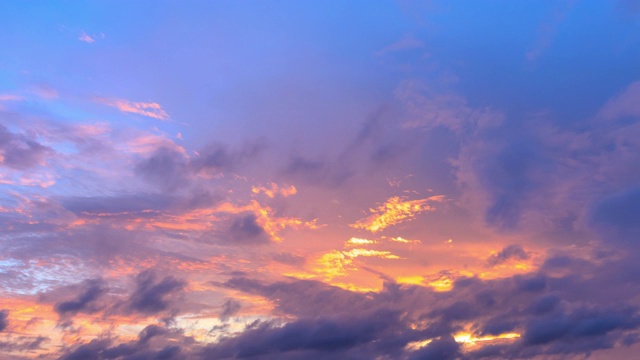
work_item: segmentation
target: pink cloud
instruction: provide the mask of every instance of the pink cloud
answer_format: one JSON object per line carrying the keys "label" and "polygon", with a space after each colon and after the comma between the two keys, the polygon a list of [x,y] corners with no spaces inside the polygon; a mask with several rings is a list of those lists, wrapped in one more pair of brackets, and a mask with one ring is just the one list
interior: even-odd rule
{"label": "pink cloud", "polygon": [[132,113],[161,120],[165,120],[169,119],[169,114],[162,108],[160,104],[153,102],[135,102],[124,99],[104,99],[100,98],[98,101],[109,106],[114,107],[123,112]]}
{"label": "pink cloud", "polygon": [[16,95],[10,94],[0,94],[0,101],[20,101],[24,100],[24,97]]}
{"label": "pink cloud", "polygon": [[94,43],[96,39],[90,36],[84,32],[83,32],[79,35],[78,40],[88,43]]}
{"label": "pink cloud", "polygon": [[602,118],[609,120],[625,116],[640,116],[640,81],[636,81],[628,86],[624,91],[608,101],[601,110],[599,114]]}

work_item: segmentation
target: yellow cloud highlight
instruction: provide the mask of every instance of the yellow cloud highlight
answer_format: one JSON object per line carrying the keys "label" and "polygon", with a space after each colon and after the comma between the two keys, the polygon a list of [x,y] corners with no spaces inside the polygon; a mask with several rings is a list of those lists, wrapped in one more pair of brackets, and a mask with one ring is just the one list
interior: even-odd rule
{"label": "yellow cloud highlight", "polygon": [[101,98],[97,100],[106,105],[114,107],[123,112],[136,114],[161,120],[165,120],[169,119],[169,114],[162,108],[160,104],[153,102],[135,102],[124,99],[105,99]]}
{"label": "yellow cloud highlight", "polygon": [[397,278],[396,281],[401,284],[419,285],[423,285],[424,279],[422,276],[416,276],[402,276]]}
{"label": "yellow cloud highlight", "polygon": [[460,332],[454,335],[455,342],[461,343],[465,347],[471,347],[475,345],[479,342],[486,342],[505,339],[513,339],[520,338],[522,334],[516,333],[508,333],[502,334],[495,336],[487,336],[475,337],[472,333],[466,332]]}
{"label": "yellow cloud highlight", "polygon": [[351,237],[346,243],[347,246],[352,246],[371,245],[376,244],[376,241],[363,238],[361,238]]}
{"label": "yellow cloud highlight", "polygon": [[395,242],[409,244],[418,244],[422,242],[419,240],[411,240],[405,239],[401,237],[392,237],[388,240]]}
{"label": "yellow cloud highlight", "polygon": [[286,197],[297,194],[297,190],[294,185],[286,186],[280,186],[275,183],[271,183],[267,186],[256,186],[252,187],[252,193],[257,194],[263,194],[270,198],[274,198],[279,195],[283,197]]}
{"label": "yellow cloud highlight", "polygon": [[348,270],[358,270],[353,264],[355,258],[360,257],[374,257],[388,259],[400,259],[400,257],[388,251],[372,250],[359,248],[355,248],[347,251],[340,251],[336,250],[323,254],[317,261],[320,266],[317,270],[330,279],[337,277],[348,275]]}
{"label": "yellow cloud highlight", "polygon": [[245,212],[253,212],[257,218],[257,222],[270,236],[275,241],[282,241],[282,238],[277,234],[282,230],[286,228],[290,228],[298,230],[303,229],[317,229],[323,226],[317,224],[317,219],[309,221],[304,221],[298,218],[290,217],[278,217],[274,215],[274,211],[268,206],[264,206],[253,199],[250,203],[244,206],[238,206],[231,203],[224,203],[217,207],[215,212],[223,212],[233,214],[237,214]]}
{"label": "yellow cloud highlight", "polygon": [[349,226],[359,229],[365,229],[374,233],[383,230],[388,227],[407,221],[413,220],[419,214],[436,210],[430,204],[434,202],[440,202],[444,200],[444,196],[440,195],[423,199],[413,200],[408,200],[404,197],[396,196],[389,199],[384,203],[374,208],[369,209],[371,215]]}
{"label": "yellow cloud highlight", "polygon": [[[471,348],[483,342],[491,342],[499,340],[510,340],[520,338],[522,334],[516,333],[508,333],[502,334],[495,336],[489,336],[475,337],[472,333],[466,332],[460,332],[455,334],[454,335],[454,340],[462,345],[463,349],[466,348]],[[426,339],[424,340],[416,341],[408,343],[405,347],[406,350],[414,351],[422,348],[426,346],[431,343],[435,339]]]}

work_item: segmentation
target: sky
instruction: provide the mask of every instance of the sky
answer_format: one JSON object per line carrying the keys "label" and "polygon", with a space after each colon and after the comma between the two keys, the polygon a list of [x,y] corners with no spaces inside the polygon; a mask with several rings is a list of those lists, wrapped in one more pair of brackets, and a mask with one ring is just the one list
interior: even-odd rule
{"label": "sky", "polygon": [[634,359],[640,351],[640,5],[635,1],[386,1],[55,1],[0,1],[0,359],[120,360],[297,359],[456,360],[496,359]]}

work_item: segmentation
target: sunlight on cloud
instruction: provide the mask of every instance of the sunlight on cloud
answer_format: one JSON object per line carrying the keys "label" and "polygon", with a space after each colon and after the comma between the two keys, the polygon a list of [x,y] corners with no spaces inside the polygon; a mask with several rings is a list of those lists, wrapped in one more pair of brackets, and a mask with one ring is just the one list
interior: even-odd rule
{"label": "sunlight on cloud", "polygon": [[297,193],[296,187],[292,185],[286,186],[280,186],[275,183],[271,183],[267,186],[253,186],[251,189],[253,194],[263,194],[270,198],[274,198],[279,195],[283,197],[287,197],[293,195]]}
{"label": "sunlight on cloud", "polygon": [[413,200],[409,200],[405,197],[394,196],[389,199],[384,203],[375,208],[371,208],[369,211],[371,215],[349,226],[359,229],[365,229],[374,233],[385,229],[385,228],[415,219],[416,215],[426,212],[435,211],[435,208],[429,204],[436,202],[442,202],[445,196],[439,195],[423,199]]}
{"label": "sunlight on cloud", "polygon": [[162,108],[160,104],[153,102],[135,102],[124,99],[114,99],[98,98],[97,101],[106,105],[116,108],[122,112],[131,113],[153,118],[164,121],[169,119],[169,114]]}

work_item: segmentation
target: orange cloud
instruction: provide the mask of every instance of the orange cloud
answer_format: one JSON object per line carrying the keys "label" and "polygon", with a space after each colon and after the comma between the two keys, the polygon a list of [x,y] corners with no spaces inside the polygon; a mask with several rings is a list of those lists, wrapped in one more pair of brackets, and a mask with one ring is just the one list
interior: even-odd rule
{"label": "orange cloud", "polygon": [[95,42],[95,38],[92,37],[87,34],[88,33],[83,32],[79,35],[78,40],[88,43],[93,43]]}
{"label": "orange cloud", "polygon": [[369,210],[371,215],[349,226],[359,229],[365,229],[375,233],[391,226],[414,219],[418,214],[435,210],[435,208],[428,204],[444,200],[444,196],[439,195],[423,199],[413,200],[406,200],[406,197],[402,197],[396,196],[389,199],[383,204]]}
{"label": "orange cloud", "polygon": [[324,275],[329,279],[333,279],[334,277],[347,276],[349,270],[358,270],[353,264],[355,258],[360,257],[374,257],[386,259],[400,259],[400,257],[388,251],[372,250],[359,248],[355,248],[347,251],[340,251],[336,250],[323,254],[316,262],[321,266],[316,270]]}
{"label": "orange cloud", "polygon": [[347,246],[352,246],[371,245],[376,244],[376,241],[362,238],[351,237],[346,243]]}
{"label": "orange cloud", "polygon": [[169,114],[162,108],[160,104],[152,102],[147,103],[145,102],[135,102],[124,99],[107,99],[99,98],[98,101],[106,105],[114,107],[123,112],[136,114],[161,120],[165,120],[169,119]]}
{"label": "orange cloud", "polygon": [[218,206],[216,210],[218,212],[223,212],[233,214],[237,214],[245,212],[253,212],[257,218],[257,222],[274,241],[280,241],[283,239],[277,234],[282,230],[286,228],[299,229],[317,229],[322,226],[317,224],[317,219],[310,221],[306,221],[293,217],[278,217],[274,215],[274,211],[269,206],[264,206],[253,199],[249,204],[242,206],[238,206],[231,203],[224,203]]}
{"label": "orange cloud", "polygon": [[264,193],[268,198],[273,198],[278,195],[285,197],[297,194],[297,190],[294,185],[286,186],[279,186],[275,183],[270,183],[268,187],[262,186],[256,186],[252,187],[252,193],[257,194]]}

